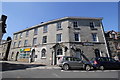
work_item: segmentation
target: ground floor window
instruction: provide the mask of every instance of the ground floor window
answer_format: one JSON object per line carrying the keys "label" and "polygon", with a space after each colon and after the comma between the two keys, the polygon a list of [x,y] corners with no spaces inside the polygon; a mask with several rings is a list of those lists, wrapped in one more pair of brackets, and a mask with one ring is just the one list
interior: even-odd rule
{"label": "ground floor window", "polygon": [[57,49],[57,55],[63,55],[63,52],[61,48],[59,49]]}
{"label": "ground floor window", "polygon": [[41,58],[45,58],[46,56],[46,50],[44,49],[42,49],[41,54]]}
{"label": "ground floor window", "polygon": [[19,59],[29,58],[30,56],[30,54],[25,52],[26,53],[20,53]]}
{"label": "ground floor window", "polygon": [[99,49],[95,49],[95,55],[96,57],[100,57],[100,53]]}

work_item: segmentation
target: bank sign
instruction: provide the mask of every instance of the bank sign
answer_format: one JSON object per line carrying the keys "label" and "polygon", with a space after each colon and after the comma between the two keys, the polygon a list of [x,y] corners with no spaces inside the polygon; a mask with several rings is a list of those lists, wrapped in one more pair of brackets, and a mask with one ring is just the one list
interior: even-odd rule
{"label": "bank sign", "polygon": [[31,48],[27,48],[23,49],[20,49],[21,53],[23,51],[31,51]]}

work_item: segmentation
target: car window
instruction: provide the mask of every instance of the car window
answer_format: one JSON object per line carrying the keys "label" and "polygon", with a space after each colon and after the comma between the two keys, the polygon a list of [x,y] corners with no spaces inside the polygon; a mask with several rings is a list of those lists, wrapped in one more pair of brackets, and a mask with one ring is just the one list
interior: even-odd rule
{"label": "car window", "polygon": [[74,61],[81,61],[81,59],[79,58],[74,58]]}
{"label": "car window", "polygon": [[115,60],[111,58],[110,57],[110,61],[115,62],[117,61]]}

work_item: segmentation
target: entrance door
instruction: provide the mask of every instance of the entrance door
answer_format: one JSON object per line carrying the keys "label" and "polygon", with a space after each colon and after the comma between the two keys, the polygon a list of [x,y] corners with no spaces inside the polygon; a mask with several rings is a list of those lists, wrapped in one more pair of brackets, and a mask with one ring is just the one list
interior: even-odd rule
{"label": "entrance door", "polygon": [[18,60],[18,56],[19,52],[17,52],[16,57],[15,61],[16,60],[17,61]]}
{"label": "entrance door", "polygon": [[31,62],[34,62],[35,60],[35,50],[32,50],[31,58]]}

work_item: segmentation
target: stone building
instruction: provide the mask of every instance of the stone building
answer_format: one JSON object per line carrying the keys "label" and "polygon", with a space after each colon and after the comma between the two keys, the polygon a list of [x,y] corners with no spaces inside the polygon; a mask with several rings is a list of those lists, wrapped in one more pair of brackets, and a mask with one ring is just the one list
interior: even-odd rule
{"label": "stone building", "polygon": [[120,60],[120,32],[117,32],[113,30],[106,32],[105,34],[108,47],[108,50],[110,54],[110,57],[117,59],[115,60]]}
{"label": "stone building", "polygon": [[10,52],[11,41],[12,41],[11,37],[8,37],[7,40],[2,40],[0,46],[0,59],[4,60],[8,60],[9,50]]}
{"label": "stone building", "polygon": [[74,56],[78,57],[82,59],[87,58],[85,59],[90,59],[94,57],[98,57],[102,56],[104,57],[108,56],[109,58],[109,55],[107,47],[105,38],[104,33],[102,22],[102,18],[94,18],[76,17],[66,17],[62,18],[46,22],[42,22],[42,23],[31,27],[14,33],[14,34],[9,57],[9,60],[14,60],[28,62],[36,62],[51,65],[56,65],[61,56]]}
{"label": "stone building", "polygon": [[6,33],[6,29],[5,31],[6,26],[6,22],[7,16],[3,15],[2,15],[0,19],[0,42],[1,42],[3,34]]}

